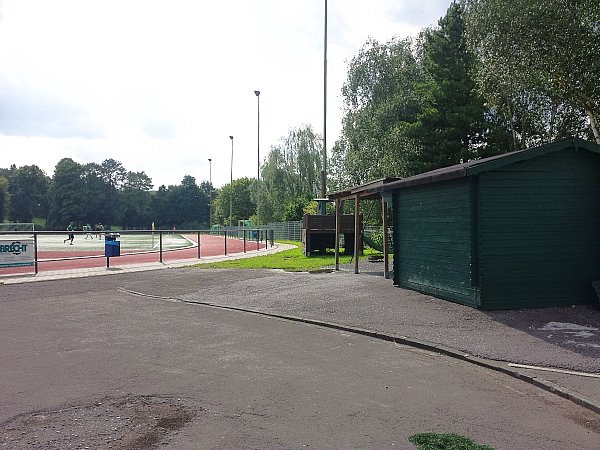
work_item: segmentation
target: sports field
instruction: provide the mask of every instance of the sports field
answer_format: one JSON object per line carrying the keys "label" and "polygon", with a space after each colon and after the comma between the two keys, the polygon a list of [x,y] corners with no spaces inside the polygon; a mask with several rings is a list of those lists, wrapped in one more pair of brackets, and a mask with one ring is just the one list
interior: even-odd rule
{"label": "sports field", "polygon": [[[252,241],[229,237],[225,240],[224,235],[200,234],[184,234],[168,232],[158,233],[131,233],[123,232],[118,238],[121,257],[110,257],[110,267],[156,262],[193,259],[230,254],[255,251],[259,248],[265,248],[265,244]],[[107,265],[105,254],[105,240],[103,235],[88,234],[76,232],[72,246],[66,233],[38,234],[37,240],[38,260],[38,271],[59,270],[69,270],[81,268],[103,267]],[[34,267],[0,267],[0,276],[7,275],[33,273]],[[17,235],[1,235],[0,239],[22,239],[33,236]]]}
{"label": "sports field", "polygon": [[[72,245],[65,241],[67,237],[67,234],[38,235],[38,252],[68,252],[99,253],[104,254],[105,242],[104,235],[92,233],[88,235],[84,234],[75,234],[75,238]],[[159,233],[149,234],[121,234],[117,239],[120,243],[121,252],[159,251],[161,242]],[[192,246],[196,246],[196,239],[179,234],[162,233],[162,246],[163,250],[167,250],[180,249]]]}

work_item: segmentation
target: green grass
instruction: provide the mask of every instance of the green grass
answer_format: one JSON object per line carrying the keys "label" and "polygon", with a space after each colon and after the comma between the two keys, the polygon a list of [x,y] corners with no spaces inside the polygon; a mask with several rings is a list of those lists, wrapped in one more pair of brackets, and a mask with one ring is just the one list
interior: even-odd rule
{"label": "green grass", "polygon": [[452,433],[418,433],[409,437],[409,441],[417,446],[418,450],[493,450],[492,447],[478,444],[466,437]]}
{"label": "green grass", "polygon": [[[323,255],[316,255],[308,257],[304,256],[302,250],[302,244],[294,241],[281,241],[281,243],[296,245],[296,248],[269,255],[210,263],[197,264],[195,267],[203,268],[225,268],[248,269],[280,269],[292,272],[305,271],[313,271],[336,265],[334,252]],[[340,264],[350,263],[353,255],[344,255],[340,254]],[[369,249],[365,249],[365,257],[374,252]]]}

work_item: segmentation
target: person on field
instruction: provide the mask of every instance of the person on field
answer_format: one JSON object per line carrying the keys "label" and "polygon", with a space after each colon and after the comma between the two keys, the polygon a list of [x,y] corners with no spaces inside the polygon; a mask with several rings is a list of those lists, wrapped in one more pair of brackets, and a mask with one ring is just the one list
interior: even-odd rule
{"label": "person on field", "polygon": [[87,240],[89,238],[93,239],[92,230],[92,228],[90,224],[85,224],[83,228],[86,233],[86,237],[84,238]]}
{"label": "person on field", "polygon": [[102,239],[102,237],[104,233],[105,229],[103,225],[101,223],[97,223],[99,224],[96,226],[97,235],[98,239]]}
{"label": "person on field", "polygon": [[74,231],[73,222],[71,221],[69,225],[68,225],[66,229],[68,232],[68,238],[64,240],[64,244],[65,243],[68,241],[70,241],[70,245],[73,245],[74,235]]}

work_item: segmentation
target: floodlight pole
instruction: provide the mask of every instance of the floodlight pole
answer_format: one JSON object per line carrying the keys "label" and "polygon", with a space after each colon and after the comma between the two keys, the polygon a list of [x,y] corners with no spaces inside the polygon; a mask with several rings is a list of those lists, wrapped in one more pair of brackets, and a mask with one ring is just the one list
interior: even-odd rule
{"label": "floodlight pole", "polygon": [[209,167],[209,229],[211,228],[212,224],[212,159],[208,157]]}
{"label": "floodlight pole", "polygon": [[231,141],[231,158],[230,185],[230,208],[229,221],[230,229],[232,226],[232,204],[233,192],[233,188],[232,184],[233,180],[232,174],[233,174],[232,170],[233,164],[233,136],[230,135],[229,137]]}
{"label": "floodlight pole", "polygon": [[257,228],[261,227],[260,226],[260,91],[256,90],[254,92],[257,98]]}
{"label": "floodlight pole", "polygon": [[[324,100],[323,123],[323,142],[322,159],[323,157],[321,176],[321,198],[325,200],[326,194],[327,146],[327,0],[325,0],[324,23]],[[321,201],[320,204],[319,213],[324,215],[326,212],[326,205],[325,201]]]}

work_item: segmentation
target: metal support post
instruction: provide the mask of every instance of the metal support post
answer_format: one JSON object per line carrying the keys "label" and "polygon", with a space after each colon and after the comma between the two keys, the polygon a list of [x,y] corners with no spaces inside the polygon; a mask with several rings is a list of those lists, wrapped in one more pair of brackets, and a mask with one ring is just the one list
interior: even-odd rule
{"label": "metal support post", "polygon": [[34,232],[34,272],[37,276],[38,270],[38,247],[37,234],[38,233]]}

